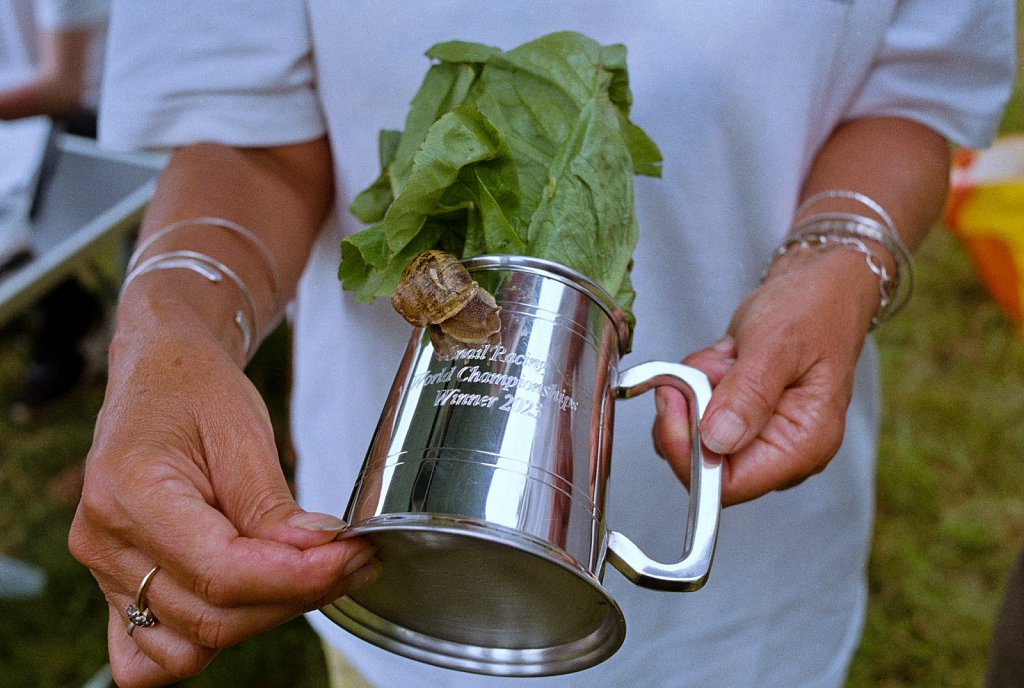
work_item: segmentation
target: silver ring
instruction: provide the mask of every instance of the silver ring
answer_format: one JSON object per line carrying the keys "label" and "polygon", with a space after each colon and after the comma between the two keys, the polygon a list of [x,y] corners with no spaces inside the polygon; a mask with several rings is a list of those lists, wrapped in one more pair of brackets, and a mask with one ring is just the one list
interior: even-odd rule
{"label": "silver ring", "polygon": [[156,624],[157,620],[144,602],[145,593],[154,575],[160,569],[159,565],[154,565],[147,573],[142,580],[136,594],[134,601],[125,607],[125,611],[128,617],[127,632],[131,637],[136,627],[148,628]]}

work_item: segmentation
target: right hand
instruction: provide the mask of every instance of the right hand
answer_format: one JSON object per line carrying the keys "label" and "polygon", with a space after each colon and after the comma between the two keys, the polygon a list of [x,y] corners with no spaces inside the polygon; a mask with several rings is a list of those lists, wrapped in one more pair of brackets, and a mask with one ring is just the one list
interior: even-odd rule
{"label": "right hand", "polygon": [[[110,378],[87,463],[83,495],[68,537],[72,555],[92,571],[109,604],[108,644],[114,680],[122,688],[162,685],[199,673],[220,650],[323,605],[375,580],[380,571],[371,546],[358,538],[336,539],[344,524],[331,516],[303,512],[292,498],[280,467],[270,420],[262,399],[231,357],[199,326],[182,325],[171,327],[121,327],[111,350]],[[155,565],[160,566],[144,598],[158,623],[127,635],[125,607],[133,601],[143,576]]]}
{"label": "right hand", "polygon": [[[685,358],[683,362],[706,372],[714,390],[699,426],[705,449],[722,459],[722,506],[745,502],[776,490],[785,490],[824,470],[841,445],[857,361],[878,302],[878,278],[865,267],[863,255],[844,250],[790,252],[775,262],[766,279],[738,306],[724,339]],[[681,481],[688,485],[690,468],[689,424],[685,399],[674,389],[665,387],[658,390],[658,414],[654,429],[655,448],[666,458]]]}

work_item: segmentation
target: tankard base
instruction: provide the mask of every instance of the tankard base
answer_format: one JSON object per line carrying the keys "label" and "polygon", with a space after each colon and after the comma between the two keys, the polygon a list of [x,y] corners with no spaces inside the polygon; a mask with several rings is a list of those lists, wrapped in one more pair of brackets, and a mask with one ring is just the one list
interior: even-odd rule
{"label": "tankard base", "polygon": [[612,655],[623,643],[626,625],[620,609],[594,576],[551,545],[501,526],[449,517],[392,514],[354,527],[346,533],[364,537],[376,544],[384,572],[375,584],[339,599],[321,610],[329,619],[366,641],[410,658],[448,668],[482,674],[506,676],[539,676],[561,674],[589,668]]}

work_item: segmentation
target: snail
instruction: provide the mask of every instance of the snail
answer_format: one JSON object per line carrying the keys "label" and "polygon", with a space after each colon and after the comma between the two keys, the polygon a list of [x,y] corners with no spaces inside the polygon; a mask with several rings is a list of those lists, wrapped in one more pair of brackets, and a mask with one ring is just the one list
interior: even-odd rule
{"label": "snail", "polygon": [[427,327],[435,351],[442,356],[451,355],[460,345],[473,346],[496,341],[501,326],[500,309],[493,296],[475,282],[457,257],[441,250],[431,249],[418,254],[407,265],[391,297],[392,305],[405,320],[415,326]]}

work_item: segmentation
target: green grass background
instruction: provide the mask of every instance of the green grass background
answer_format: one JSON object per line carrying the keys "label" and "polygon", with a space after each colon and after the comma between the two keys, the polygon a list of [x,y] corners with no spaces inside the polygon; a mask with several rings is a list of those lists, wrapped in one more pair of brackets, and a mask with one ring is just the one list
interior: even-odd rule
{"label": "green grass background", "polygon": [[[877,332],[883,362],[884,414],[878,473],[877,518],[870,564],[871,597],[863,643],[854,660],[847,688],[973,688],[981,685],[994,616],[1011,562],[1024,543],[1024,341],[1011,327],[977,280],[960,245],[939,227],[917,254],[918,288],[905,312]],[[0,600],[0,688],[66,688],[82,686],[105,665],[106,606],[91,577],[67,552],[66,535],[75,507],[55,492],[55,482],[86,455],[103,392],[101,373],[24,424],[11,422],[7,413],[20,371],[28,356],[24,318],[0,332],[0,553],[28,561],[48,571],[49,581],[44,597],[28,601]],[[236,686],[318,688],[327,684],[316,640],[300,619],[222,653],[202,676],[179,684],[188,688]],[[286,442],[285,415],[287,334],[281,329],[266,343],[249,372],[269,400],[282,445]],[[1024,84],[1019,83],[1003,127],[1005,132],[1024,131]]]}

